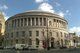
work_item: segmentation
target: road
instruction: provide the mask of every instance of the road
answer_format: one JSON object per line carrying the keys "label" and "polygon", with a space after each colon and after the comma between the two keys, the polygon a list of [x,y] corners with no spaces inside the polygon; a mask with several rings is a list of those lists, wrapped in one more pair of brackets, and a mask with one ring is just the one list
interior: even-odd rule
{"label": "road", "polygon": [[46,51],[48,50],[12,50],[12,49],[0,50],[0,53],[80,53],[80,48],[76,49],[53,49]]}

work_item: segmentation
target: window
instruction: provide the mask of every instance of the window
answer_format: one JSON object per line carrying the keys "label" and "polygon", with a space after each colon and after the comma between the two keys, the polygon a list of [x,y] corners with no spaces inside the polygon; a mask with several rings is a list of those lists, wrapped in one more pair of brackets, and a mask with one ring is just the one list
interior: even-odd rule
{"label": "window", "polygon": [[50,22],[49,20],[49,26],[53,25],[52,24],[51,20]]}
{"label": "window", "polygon": [[27,44],[32,45],[32,41],[33,40],[29,39],[29,43]]}
{"label": "window", "polygon": [[34,18],[32,18],[32,25],[34,25]]}
{"label": "window", "polygon": [[10,37],[9,35],[11,34],[7,33],[7,38],[11,38]]}
{"label": "window", "polygon": [[13,44],[13,40],[12,39],[10,43],[11,43],[12,46]]}
{"label": "window", "polygon": [[52,36],[52,32],[50,32],[50,36]]}
{"label": "window", "polygon": [[39,40],[40,39],[36,38],[36,45],[39,45]]}
{"label": "window", "polygon": [[6,38],[9,38],[9,33],[7,33],[6,36]]}
{"label": "window", "polygon": [[18,43],[18,40],[16,38],[16,43]]}
{"label": "window", "polygon": [[14,21],[14,27],[16,27],[16,18]]}
{"label": "window", "polygon": [[40,18],[40,26],[42,26],[42,18]]}
{"label": "window", "polygon": [[16,32],[16,37],[20,36],[19,35],[19,32]]}
{"label": "window", "polygon": [[29,31],[29,36],[32,36],[32,31]]}
{"label": "window", "polygon": [[38,18],[36,18],[36,25],[38,25]]}
{"label": "window", "polygon": [[25,40],[23,38],[22,40],[22,44],[25,44]]}
{"label": "window", "polygon": [[64,37],[67,38],[67,34],[65,33],[64,32]]}
{"label": "window", "polygon": [[45,33],[46,32],[42,31],[42,36],[45,37]]}
{"label": "window", "polygon": [[63,37],[62,32],[59,33],[61,33],[61,37]]}
{"label": "window", "polygon": [[36,31],[36,36],[39,36],[39,31]]}
{"label": "window", "polygon": [[13,33],[11,33],[11,38],[13,38]]}
{"label": "window", "polygon": [[31,22],[30,18],[28,18],[28,26],[30,26]]}
{"label": "window", "polygon": [[12,27],[14,27],[14,20],[12,20]]}
{"label": "window", "polygon": [[42,19],[44,20],[44,26],[46,26],[46,18]]}
{"label": "window", "polygon": [[63,46],[63,39],[61,39],[61,46]]}
{"label": "window", "polygon": [[25,31],[22,31],[22,37],[26,36],[25,35]]}
{"label": "window", "polygon": [[59,32],[56,32],[57,38],[59,36],[58,33]]}
{"label": "window", "polygon": [[56,22],[56,19],[54,19],[54,22]]}

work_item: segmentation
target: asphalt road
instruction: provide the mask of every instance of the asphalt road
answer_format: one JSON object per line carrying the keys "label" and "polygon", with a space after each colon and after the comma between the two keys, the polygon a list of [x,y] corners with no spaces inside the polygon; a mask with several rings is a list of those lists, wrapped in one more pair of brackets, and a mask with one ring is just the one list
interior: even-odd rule
{"label": "asphalt road", "polygon": [[0,53],[80,53],[80,48],[76,49],[57,49],[45,50],[14,50],[10,49],[0,50]]}

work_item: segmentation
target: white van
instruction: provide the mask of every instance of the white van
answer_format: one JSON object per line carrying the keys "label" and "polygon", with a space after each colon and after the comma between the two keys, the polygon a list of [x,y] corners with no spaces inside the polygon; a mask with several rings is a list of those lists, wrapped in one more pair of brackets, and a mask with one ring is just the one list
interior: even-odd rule
{"label": "white van", "polygon": [[15,49],[22,49],[27,46],[24,44],[16,44],[15,47]]}

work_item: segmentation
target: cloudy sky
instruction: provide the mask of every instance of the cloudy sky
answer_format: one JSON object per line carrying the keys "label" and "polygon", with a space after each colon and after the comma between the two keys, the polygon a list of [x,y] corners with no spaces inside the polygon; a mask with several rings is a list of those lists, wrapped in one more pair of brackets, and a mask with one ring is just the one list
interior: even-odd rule
{"label": "cloudy sky", "polygon": [[24,12],[30,10],[38,10],[47,11],[52,13],[56,13],[63,17],[65,17],[65,18],[68,22],[68,27],[70,32],[77,32],[79,35],[80,29],[80,0],[0,0],[0,11],[2,11],[5,17],[5,19],[8,19],[9,17],[19,13]]}

